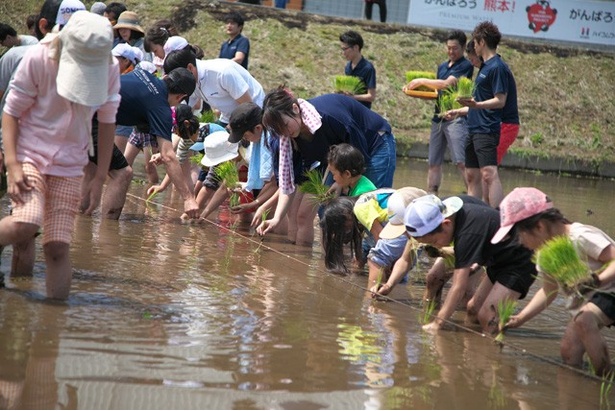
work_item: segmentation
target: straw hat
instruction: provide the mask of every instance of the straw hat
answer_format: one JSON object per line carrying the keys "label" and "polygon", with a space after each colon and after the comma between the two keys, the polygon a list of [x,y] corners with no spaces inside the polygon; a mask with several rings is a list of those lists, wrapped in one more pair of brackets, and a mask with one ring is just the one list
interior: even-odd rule
{"label": "straw hat", "polygon": [[125,11],[120,14],[116,24],[113,27],[115,30],[124,28],[136,31],[145,34],[144,29],[140,25],[140,21],[138,16],[135,12],[129,11]]}

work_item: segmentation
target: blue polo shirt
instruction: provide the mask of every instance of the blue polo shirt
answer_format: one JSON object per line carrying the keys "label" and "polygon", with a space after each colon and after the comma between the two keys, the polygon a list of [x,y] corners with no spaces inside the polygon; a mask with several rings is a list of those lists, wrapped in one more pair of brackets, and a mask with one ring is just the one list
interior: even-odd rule
{"label": "blue polo shirt", "polygon": [[231,40],[223,42],[220,49],[219,58],[233,59],[237,52],[244,52],[245,57],[241,64],[247,71],[248,67],[248,61],[249,57],[250,45],[249,39],[245,37],[241,34],[240,34]]}
{"label": "blue polo shirt", "polygon": [[[461,77],[466,77],[470,79],[473,77],[473,70],[474,68],[470,61],[463,57],[462,57],[449,66],[450,61],[446,61],[439,65],[437,71],[437,79],[445,80],[452,76],[458,79]],[[439,122],[443,120],[439,116],[438,118],[439,110],[438,104],[436,101],[435,109],[435,113],[432,119],[433,122]],[[438,90],[438,101],[444,91],[444,90]]]}
{"label": "blue polo shirt", "polygon": [[[495,55],[483,64],[479,72],[475,81],[475,89],[473,97],[476,102],[485,101],[491,99],[497,94],[507,94],[509,90],[509,73],[510,71],[498,55]],[[502,109],[474,109],[470,108],[468,115],[468,126],[470,134],[495,134],[499,135],[500,131],[502,116]]]}
{"label": "blue polo shirt", "polygon": [[172,130],[172,113],[168,101],[168,93],[165,83],[149,72],[140,69],[136,69],[120,77],[121,86],[120,90],[121,100],[116,117],[117,124],[128,126],[136,126],[138,130],[155,136],[159,136],[170,141]]}
{"label": "blue polo shirt", "polygon": [[500,122],[510,124],[519,124],[519,119],[517,99],[517,93],[516,82],[514,77],[508,65],[504,62],[503,62],[507,69],[508,73],[508,77],[509,83],[508,88],[507,99],[505,105],[502,109],[502,118]]}
{"label": "blue polo shirt", "polygon": [[316,131],[312,140],[308,141],[298,138],[294,140],[298,144],[299,150],[306,164],[311,164],[315,161],[320,161],[321,165],[325,165],[329,147],[336,144],[347,143],[360,150],[364,157],[367,165],[371,159],[372,155],[382,144],[381,132],[391,132],[391,126],[383,117],[369,109],[356,100],[343,94],[327,94],[308,100],[316,109],[321,116],[322,126]]}
{"label": "blue polo shirt", "polygon": [[[352,67],[352,62],[347,62],[345,69],[345,75],[350,75],[358,77],[363,81],[368,89],[376,89],[376,72],[375,68],[372,63],[363,57],[362,57],[354,69]],[[371,109],[372,102],[358,102]]]}

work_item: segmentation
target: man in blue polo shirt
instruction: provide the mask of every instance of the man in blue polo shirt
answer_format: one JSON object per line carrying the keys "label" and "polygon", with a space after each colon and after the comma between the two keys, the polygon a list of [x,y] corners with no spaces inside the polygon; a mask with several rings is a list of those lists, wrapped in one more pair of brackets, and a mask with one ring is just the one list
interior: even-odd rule
{"label": "man in blue polo shirt", "polygon": [[[501,34],[497,26],[491,22],[486,21],[478,24],[473,32],[476,54],[482,58],[484,62],[475,81],[475,89],[472,99],[460,100],[461,104],[469,108],[468,117],[469,140],[466,149],[466,173],[468,188],[468,194],[480,198],[487,198],[491,207],[497,207],[503,198],[502,186],[499,178],[497,166],[497,149],[499,142],[502,117],[502,108],[505,106],[509,89],[509,69],[496,52],[497,47],[501,39]],[[488,192],[481,196],[483,180]]]}
{"label": "man in blue polo shirt", "polygon": [[364,94],[349,95],[370,109],[372,104],[376,97],[376,71],[372,63],[363,57],[361,51],[363,47],[364,43],[362,36],[358,33],[354,31],[348,31],[340,35],[339,39],[341,43],[341,49],[344,56],[348,61],[345,67],[345,75],[355,76],[361,79],[364,83],[367,89]]}
{"label": "man in blue polo shirt", "polygon": [[[438,103],[436,103],[434,116],[432,120],[429,142],[428,169],[428,192],[437,195],[442,181],[442,167],[445,151],[448,145],[452,162],[456,165],[464,182],[466,182],[465,173],[465,149],[468,137],[468,130],[466,118],[462,116],[445,120],[439,116],[440,112]],[[438,99],[442,98],[443,90],[456,86],[457,80],[461,77],[473,78],[473,67],[471,62],[464,57],[464,52],[467,40],[465,33],[460,30],[450,30],[446,38],[446,44],[448,59],[438,66],[436,79],[418,78],[413,80],[405,86],[404,90],[412,90],[422,86],[426,86],[433,89],[438,90]]]}
{"label": "man in blue polo shirt", "polygon": [[231,59],[241,65],[247,70],[248,68],[250,45],[250,40],[241,34],[244,24],[244,18],[239,12],[231,12],[225,16],[225,29],[229,39],[222,43],[219,55],[219,58]]}

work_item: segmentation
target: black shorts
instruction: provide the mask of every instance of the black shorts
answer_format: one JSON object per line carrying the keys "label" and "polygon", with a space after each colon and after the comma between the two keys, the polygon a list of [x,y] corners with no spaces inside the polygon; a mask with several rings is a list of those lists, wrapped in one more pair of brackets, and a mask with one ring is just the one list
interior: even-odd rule
{"label": "black shorts", "polygon": [[487,274],[492,283],[498,282],[507,288],[520,293],[519,299],[523,299],[527,294],[537,275],[535,264],[528,260],[527,262],[513,265],[490,267],[487,268]]}
{"label": "black shorts", "polygon": [[488,166],[497,166],[497,149],[499,142],[500,134],[471,134],[467,140],[465,154],[465,164],[466,168],[480,168]]}
{"label": "black shorts", "polygon": [[[611,293],[605,293],[597,292],[591,297],[590,302],[596,305],[606,316],[612,320],[615,320],[615,294]],[[615,325],[613,323],[611,326]]]}
{"label": "black shorts", "polygon": [[[108,170],[117,170],[125,168],[129,166],[127,161],[123,154],[115,144],[113,146],[113,151],[110,165]],[[97,118],[95,115],[92,120],[92,136],[94,151],[94,156],[89,156],[89,160],[97,165],[98,143],[98,123]]]}

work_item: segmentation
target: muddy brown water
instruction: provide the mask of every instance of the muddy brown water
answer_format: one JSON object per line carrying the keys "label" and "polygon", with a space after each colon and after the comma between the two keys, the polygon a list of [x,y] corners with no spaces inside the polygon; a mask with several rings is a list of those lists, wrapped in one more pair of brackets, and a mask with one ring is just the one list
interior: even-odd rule
{"label": "muddy brown water", "polygon": [[[74,276],[70,299],[65,303],[50,303],[44,297],[44,263],[39,249],[34,278],[14,281],[5,275],[6,289],[0,290],[0,408],[141,409],[407,409],[593,409],[615,405],[614,394],[600,394],[609,386],[560,365],[559,343],[567,317],[560,300],[527,325],[506,334],[504,348],[497,347],[490,338],[463,328],[431,334],[422,331],[419,304],[427,262],[420,264],[407,286],[398,286],[391,295],[395,301],[373,301],[365,295],[366,277],[356,274],[341,276],[325,272],[318,240],[311,249],[286,244],[280,236],[268,236],[261,247],[245,225],[239,225],[235,235],[222,226],[180,224],[176,209],[182,205],[178,196],[168,192],[158,198],[164,206],[143,203],[145,187],[134,183],[122,218],[117,222],[78,217],[72,252]],[[611,206],[615,182],[561,177],[502,170],[505,192],[522,185],[533,185],[547,192],[570,219],[596,225],[615,235]],[[426,163],[407,160],[398,164],[395,186],[424,186]],[[461,189],[454,169],[446,167],[442,194],[452,194]],[[11,252],[9,247],[2,256],[1,271],[8,274]],[[215,221],[228,226],[228,213],[223,207]],[[615,349],[612,329],[603,331],[611,349]],[[453,319],[461,325],[460,311]],[[0,203],[6,213],[7,198]]]}

